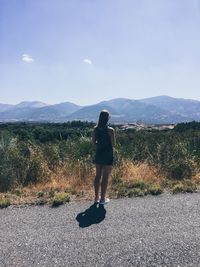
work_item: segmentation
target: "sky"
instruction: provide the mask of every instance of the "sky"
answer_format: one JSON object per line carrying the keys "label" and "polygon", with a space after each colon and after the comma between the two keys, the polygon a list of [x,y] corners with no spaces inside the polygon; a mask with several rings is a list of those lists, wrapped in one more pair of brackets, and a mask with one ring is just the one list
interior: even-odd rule
{"label": "sky", "polygon": [[174,97],[196,99],[200,101],[200,0],[64,0],[0,0],[0,103],[16,104],[22,101],[31,101],[36,100],[51,104],[69,101],[81,105],[87,105],[97,103],[101,101],[120,97],[134,99],[139,99],[161,95],[168,95]]}

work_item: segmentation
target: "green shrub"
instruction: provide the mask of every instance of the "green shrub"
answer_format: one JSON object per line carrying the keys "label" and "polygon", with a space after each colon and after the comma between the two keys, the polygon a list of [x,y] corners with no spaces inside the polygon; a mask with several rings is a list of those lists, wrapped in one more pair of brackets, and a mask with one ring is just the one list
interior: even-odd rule
{"label": "green shrub", "polygon": [[42,155],[41,155],[39,151],[37,154],[33,154],[32,158],[31,159],[28,164],[28,168],[27,169],[25,178],[23,184],[25,186],[31,183],[35,184],[39,182],[43,182],[48,180],[48,176],[49,172]]}
{"label": "green shrub", "polygon": [[172,188],[172,192],[173,194],[180,193],[186,193],[184,192],[192,193],[196,191],[197,189],[197,187],[195,183],[189,180],[184,180],[186,181],[179,182],[179,183],[174,185]]}
{"label": "green shrub", "polygon": [[158,195],[163,193],[163,188],[160,188],[162,187],[158,184],[152,184],[149,186],[149,190],[148,190],[150,194],[154,195]]}
{"label": "green shrub", "polygon": [[143,181],[139,180],[135,180],[137,181],[128,182],[127,185],[127,187],[131,189],[132,188],[139,188],[139,189],[143,190],[149,185]]}
{"label": "green shrub", "polygon": [[138,180],[137,181],[121,182],[113,184],[112,183],[111,190],[116,193],[117,193],[117,197],[123,197],[144,196],[150,194],[154,195],[158,195],[162,193],[163,193],[163,189],[159,184],[149,183],[144,181]]}
{"label": "green shrub", "polygon": [[43,205],[47,203],[47,200],[46,200],[42,198],[43,199],[39,199],[34,203],[37,205]]}
{"label": "green shrub", "polygon": [[123,187],[119,187],[116,191],[117,191],[117,197],[124,197],[128,196],[129,192],[128,188],[124,186]]}
{"label": "green shrub", "polygon": [[0,208],[5,208],[11,205],[11,201],[7,198],[1,198],[0,201]]}
{"label": "green shrub", "polygon": [[184,192],[184,185],[181,183],[174,185],[172,189],[173,194]]}
{"label": "green shrub", "polygon": [[24,193],[19,189],[14,189],[12,192],[12,194],[15,194],[16,196],[20,196]]}
{"label": "green shrub", "polygon": [[48,171],[41,149],[35,145],[29,144],[31,143],[24,144],[24,141],[20,141],[15,138],[7,138],[5,142],[4,138],[0,140],[0,191],[2,192],[6,191],[11,190],[18,186],[25,186],[31,183],[34,183],[47,181],[49,172]]}
{"label": "green shrub", "polygon": [[44,161],[45,159],[48,165],[48,168],[52,171],[56,171],[57,168],[60,164],[60,159],[59,146],[56,144],[52,144],[46,144],[42,146],[43,153],[44,157]]}
{"label": "green shrub", "polygon": [[131,189],[130,189],[128,193],[128,197],[134,197],[132,196],[139,197],[146,195],[144,194],[146,193],[139,188],[133,188]]}
{"label": "green shrub", "polygon": [[[53,175],[58,177],[61,173],[67,177],[74,176],[81,180],[83,183],[94,174],[94,166],[92,162],[95,150],[92,144],[91,139],[94,124],[86,122],[81,122],[76,121],[64,123],[4,123],[0,124],[0,192],[8,191],[25,186],[29,184],[44,183]],[[165,176],[174,181],[179,180],[190,179],[200,166],[200,141],[199,124],[193,123],[181,126],[180,130],[168,131],[144,130],[138,131],[131,129],[122,131],[120,126],[112,126],[116,129],[117,137],[117,143],[114,149],[115,161],[114,167],[112,172],[113,176],[113,190],[121,196],[127,196],[135,193],[128,192],[135,188],[139,189],[145,194],[159,194],[162,190],[157,188],[153,188],[142,181],[131,182],[126,184],[121,184],[124,177],[123,160],[127,159],[139,163],[145,161],[161,170],[163,176]],[[194,190],[193,186],[187,185],[188,191]],[[55,192],[50,192],[50,197],[54,197]],[[20,191],[16,191],[16,195],[20,195]],[[73,195],[73,192],[65,192]],[[187,131],[184,130],[186,126]]]}
{"label": "green shrub", "polygon": [[185,192],[191,193],[196,191],[197,190],[197,186],[196,183],[190,180],[185,180],[184,183],[185,188]]}
{"label": "green shrub", "polygon": [[37,197],[41,198],[44,197],[44,192],[43,191],[39,191],[37,194]]}
{"label": "green shrub", "polygon": [[49,193],[49,197],[52,198],[55,196],[55,191],[52,187],[49,192],[47,193]]}
{"label": "green shrub", "polygon": [[180,162],[182,163],[177,163],[170,166],[171,171],[170,172],[170,178],[174,179],[175,180],[181,180],[186,178],[187,179],[191,179],[192,175],[192,166],[189,164],[185,162]]}
{"label": "green shrub", "polygon": [[70,187],[68,187],[63,191],[66,193],[72,194],[73,195],[77,195],[77,191],[74,189]]}
{"label": "green shrub", "polygon": [[52,206],[56,207],[63,204],[67,202],[70,202],[70,196],[66,193],[59,193],[54,196]]}

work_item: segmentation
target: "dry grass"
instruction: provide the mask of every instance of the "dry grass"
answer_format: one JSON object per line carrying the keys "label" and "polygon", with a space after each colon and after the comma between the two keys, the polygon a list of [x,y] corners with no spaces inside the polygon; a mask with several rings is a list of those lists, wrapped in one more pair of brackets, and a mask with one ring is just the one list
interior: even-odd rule
{"label": "dry grass", "polygon": [[56,193],[68,192],[71,196],[71,199],[77,200],[88,199],[92,199],[93,195],[93,183],[95,172],[95,167],[90,174],[87,170],[84,174],[84,170],[78,170],[78,168],[70,169],[62,168],[57,168],[56,174],[52,172],[48,182],[34,184],[30,184],[25,187],[19,187],[9,192],[5,193],[0,193],[0,197],[9,197],[11,203],[15,205],[20,204],[37,204],[38,202],[39,196],[42,191],[44,197],[40,198],[40,200],[45,200],[45,202],[50,202]]}
{"label": "dry grass", "polygon": [[197,184],[200,184],[200,171],[198,172],[194,175],[192,180]]}
{"label": "dry grass", "polygon": [[[55,194],[65,192],[69,193],[72,200],[92,200],[94,196],[94,187],[93,187],[95,172],[95,165],[89,166],[85,163],[85,164],[80,163],[80,165],[73,165],[68,163],[65,166],[57,168],[56,173],[51,172],[48,182],[42,183],[34,184],[21,188],[16,188],[12,191],[7,193],[0,193],[0,197],[8,197],[11,201],[12,204],[36,204],[41,201],[46,203],[51,202]],[[112,185],[113,179],[119,179],[126,182],[142,181],[146,183],[151,183],[160,185],[166,187],[168,183],[167,184],[167,179],[158,169],[153,166],[150,166],[147,162],[143,162],[138,164],[135,163],[130,160],[122,160],[118,165],[114,166],[111,176],[108,183],[108,193]],[[200,171],[192,179],[195,183],[200,184]]]}
{"label": "dry grass", "polygon": [[146,162],[139,163],[137,164],[133,162],[130,160],[123,160],[120,165],[116,167],[113,171],[113,175],[120,176],[121,179],[125,181],[133,181],[140,180],[145,182],[162,183],[166,178],[162,175],[158,169],[153,166],[151,166]]}

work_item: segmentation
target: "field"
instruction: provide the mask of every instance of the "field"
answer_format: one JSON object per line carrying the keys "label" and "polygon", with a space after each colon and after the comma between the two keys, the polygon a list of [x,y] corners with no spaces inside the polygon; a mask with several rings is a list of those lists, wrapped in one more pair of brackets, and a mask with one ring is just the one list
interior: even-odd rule
{"label": "field", "polygon": [[[74,121],[65,123],[8,123],[0,124],[0,206],[3,207],[12,204],[27,203],[38,204],[62,202],[70,201],[72,199],[93,199],[93,183],[95,172],[95,167],[93,163],[95,148],[92,144],[91,139],[94,123]],[[200,123],[196,122],[177,124],[173,129],[167,129],[161,130],[149,128],[148,127],[140,130],[124,128],[123,125],[112,125],[115,129],[116,133],[117,143],[114,149],[115,157],[115,161],[111,179],[109,181],[109,186],[108,190],[110,197],[114,198],[123,197],[142,196],[147,194],[151,194],[155,195],[160,194],[164,191],[169,191],[173,193],[184,192],[194,192],[199,189],[200,175]]]}

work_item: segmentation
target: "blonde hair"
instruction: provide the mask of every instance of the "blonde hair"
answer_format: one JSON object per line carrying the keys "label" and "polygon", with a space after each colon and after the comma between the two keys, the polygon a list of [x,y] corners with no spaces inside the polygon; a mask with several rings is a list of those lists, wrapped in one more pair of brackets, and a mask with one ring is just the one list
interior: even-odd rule
{"label": "blonde hair", "polygon": [[97,127],[102,128],[106,127],[109,119],[110,115],[108,111],[108,110],[105,109],[100,112],[100,113],[98,122]]}

